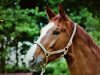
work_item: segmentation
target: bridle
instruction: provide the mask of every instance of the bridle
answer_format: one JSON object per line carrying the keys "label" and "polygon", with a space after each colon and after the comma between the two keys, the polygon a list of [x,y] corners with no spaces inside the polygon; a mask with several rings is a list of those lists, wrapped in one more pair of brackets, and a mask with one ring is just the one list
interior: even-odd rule
{"label": "bridle", "polygon": [[66,55],[70,46],[72,45],[72,41],[75,35],[76,29],[77,24],[75,22],[74,25],[74,29],[71,36],[67,45],[64,49],[56,50],[58,51],[53,51],[51,52],[46,49],[39,41],[37,41],[33,44],[37,44],[41,49],[41,51],[42,49],[45,54],[46,60],[46,61],[43,66],[42,70],[41,75],[43,75],[43,74],[45,71],[45,67],[48,62],[49,55],[50,56],[55,54],[64,53],[58,58],[64,57],[64,55]]}

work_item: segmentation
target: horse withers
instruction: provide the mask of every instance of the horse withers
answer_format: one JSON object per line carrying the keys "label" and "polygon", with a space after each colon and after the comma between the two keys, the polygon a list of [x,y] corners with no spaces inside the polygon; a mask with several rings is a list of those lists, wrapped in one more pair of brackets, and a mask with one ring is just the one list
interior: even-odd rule
{"label": "horse withers", "polygon": [[60,3],[58,8],[59,10],[59,14],[56,15],[47,4],[46,9],[46,11],[49,18],[49,22],[46,26],[41,29],[41,34],[37,41],[34,44],[28,52],[26,56],[25,61],[26,65],[31,67],[34,68],[38,69],[40,68],[44,69],[45,66],[50,62],[58,58],[63,57],[68,61],[68,65],[70,72],[71,75],[100,75],[100,47],[98,47],[84,29],[70,19],[68,17],[63,9],[61,4]]}

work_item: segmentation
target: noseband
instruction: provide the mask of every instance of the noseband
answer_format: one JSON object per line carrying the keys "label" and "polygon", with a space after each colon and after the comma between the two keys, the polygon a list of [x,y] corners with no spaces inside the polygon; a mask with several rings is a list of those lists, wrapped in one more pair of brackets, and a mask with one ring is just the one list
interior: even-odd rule
{"label": "noseband", "polygon": [[[47,61],[43,64],[45,64],[45,67],[48,62],[49,55],[50,56],[55,54],[64,53],[58,58],[64,57],[64,55],[66,55],[70,46],[72,45],[72,41],[74,37],[76,30],[76,25],[78,24],[74,23],[74,29],[71,36],[69,41],[67,45],[64,49],[56,50],[58,51],[53,51],[51,52],[46,49],[39,41],[37,41],[33,44],[37,44],[41,49],[41,51],[42,49],[45,54],[46,60]],[[45,69],[43,67],[41,74],[42,75],[43,75],[43,74],[45,71]]]}

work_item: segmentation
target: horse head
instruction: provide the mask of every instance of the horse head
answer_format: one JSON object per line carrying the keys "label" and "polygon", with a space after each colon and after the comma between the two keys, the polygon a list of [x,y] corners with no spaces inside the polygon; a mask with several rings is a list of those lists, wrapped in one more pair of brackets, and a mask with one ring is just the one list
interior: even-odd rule
{"label": "horse head", "polygon": [[65,55],[66,54],[67,54],[68,49],[71,44],[73,38],[76,30],[74,26],[74,22],[73,22],[69,19],[67,15],[63,9],[61,4],[59,4],[58,8],[59,12],[60,13],[56,15],[47,4],[46,8],[46,12],[49,19],[49,23],[44,27],[41,29],[40,36],[38,39],[31,48],[28,52],[26,56],[26,60],[27,64],[28,65],[32,67],[39,67],[43,66],[44,62],[46,64],[56,59]]}

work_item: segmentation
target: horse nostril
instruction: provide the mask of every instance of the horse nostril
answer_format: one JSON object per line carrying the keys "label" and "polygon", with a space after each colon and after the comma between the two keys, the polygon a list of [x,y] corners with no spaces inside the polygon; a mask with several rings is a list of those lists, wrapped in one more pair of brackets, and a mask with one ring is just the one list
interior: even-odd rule
{"label": "horse nostril", "polygon": [[30,61],[29,59],[29,63],[33,63],[35,61],[35,57],[34,55]]}

